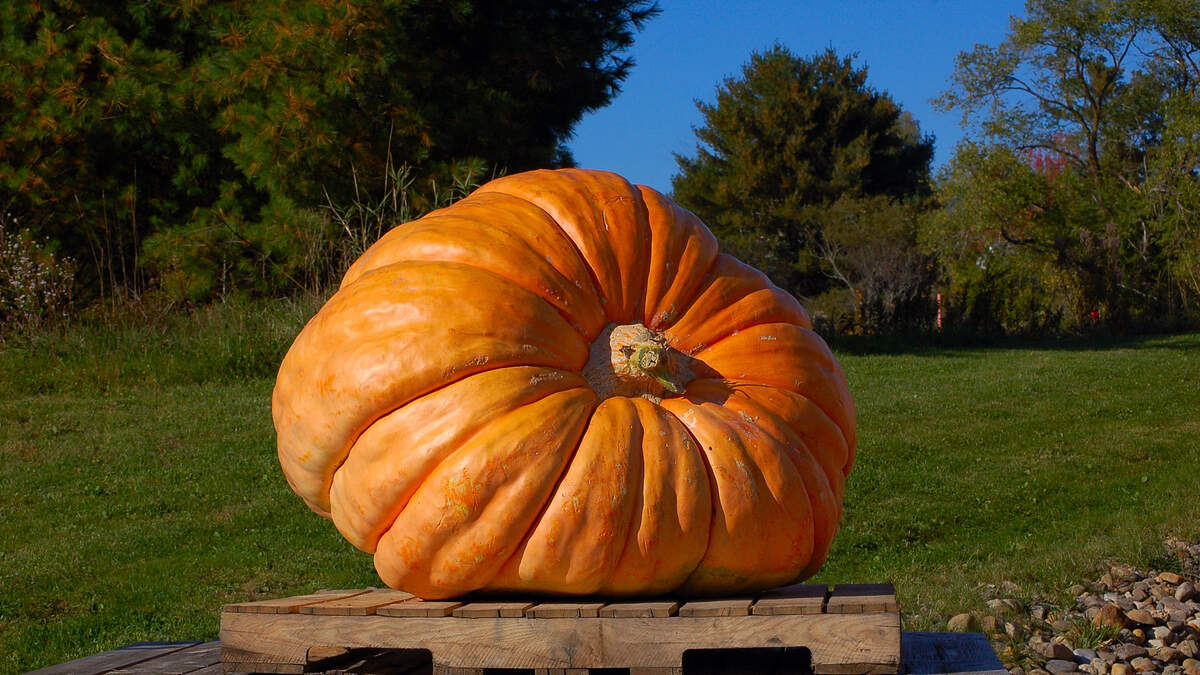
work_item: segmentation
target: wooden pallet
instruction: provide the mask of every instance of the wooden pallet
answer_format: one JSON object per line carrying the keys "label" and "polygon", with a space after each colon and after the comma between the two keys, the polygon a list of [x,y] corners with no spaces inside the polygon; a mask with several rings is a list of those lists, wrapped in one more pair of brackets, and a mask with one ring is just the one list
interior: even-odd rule
{"label": "wooden pallet", "polygon": [[328,660],[363,650],[417,650],[437,673],[464,675],[488,669],[521,669],[544,673],[585,673],[589,669],[629,669],[634,673],[679,673],[690,659],[689,670],[704,670],[731,654],[718,655],[712,650],[736,650],[756,658],[776,658],[780,652],[811,654],[812,673],[837,675],[898,673],[901,655],[901,625],[894,590],[890,584],[835,586],[795,585],[748,597],[711,600],[670,599],[640,602],[506,600],[424,601],[399,591],[371,589],[327,591],[296,597],[227,605],[222,613],[220,635],[225,672],[299,673],[327,670]]}

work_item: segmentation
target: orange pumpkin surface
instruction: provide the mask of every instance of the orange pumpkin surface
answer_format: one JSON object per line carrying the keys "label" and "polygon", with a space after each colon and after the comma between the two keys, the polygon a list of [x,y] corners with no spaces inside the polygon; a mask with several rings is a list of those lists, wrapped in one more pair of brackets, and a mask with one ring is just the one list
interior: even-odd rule
{"label": "orange pumpkin surface", "polygon": [[579,595],[727,594],[772,587],[812,576],[822,565],[840,521],[843,485],[855,457],[855,410],[843,373],[799,303],[757,271],[718,251],[716,239],[696,217],[656,192],[603,171],[533,171],[494,180],[459,202],[388,232],[348,270],[338,291],[301,332],[282,363],[272,401],[279,457],[290,486],[356,546],[370,553],[384,583],[431,599],[478,591]]}

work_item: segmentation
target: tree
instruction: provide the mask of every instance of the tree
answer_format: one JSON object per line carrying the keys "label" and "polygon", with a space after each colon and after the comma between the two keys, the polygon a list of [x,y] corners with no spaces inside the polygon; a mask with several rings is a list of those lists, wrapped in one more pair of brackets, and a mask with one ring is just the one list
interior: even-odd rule
{"label": "tree", "polygon": [[[658,8],[643,0],[433,1],[303,0],[79,3],[65,1],[8,3],[0,12],[0,204],[39,236],[48,236],[89,269],[92,287],[138,289],[148,272],[171,273],[187,269],[199,295],[210,292],[218,275],[243,288],[278,292],[280,280],[302,271],[303,243],[327,239],[330,224],[318,211],[323,204],[352,202],[367,181],[378,181],[404,164],[414,169],[417,187],[436,177],[444,182],[462,160],[476,158],[496,169],[513,171],[572,163],[564,143],[580,116],[609,102],[633,64],[619,55]],[[152,236],[153,270],[145,265],[145,241]]]}
{"label": "tree", "polygon": [[[1200,106],[1196,103],[1200,76],[1200,6],[1190,0],[1027,0],[1027,17],[1013,20],[1009,34],[998,47],[980,45],[958,57],[951,87],[939,100],[944,109],[959,109],[978,140],[961,146],[952,170],[946,173],[941,196],[956,227],[1035,263],[1051,265],[1066,277],[1068,325],[1087,325],[1097,317],[1114,329],[1174,321],[1195,308],[1195,237],[1184,234],[1195,220]],[[1029,161],[1046,155],[1061,163],[1061,173],[1051,176],[1036,171]]]}
{"label": "tree", "polygon": [[712,227],[726,249],[767,273],[779,284],[797,294],[814,295],[842,282],[854,287],[859,282],[834,269],[835,259],[820,254],[848,250],[827,234],[848,220],[828,217],[827,210],[836,201],[854,211],[848,200],[880,198],[894,202],[916,202],[928,193],[929,165],[932,155],[932,138],[920,135],[916,122],[887,95],[867,86],[867,69],[854,67],[852,59],[827,50],[805,59],[777,44],[767,51],[753,54],[738,77],[727,78],[718,88],[715,103],[696,102],[705,122],[694,130],[699,141],[696,157],[675,156],[681,172],[673,179],[674,197]]}

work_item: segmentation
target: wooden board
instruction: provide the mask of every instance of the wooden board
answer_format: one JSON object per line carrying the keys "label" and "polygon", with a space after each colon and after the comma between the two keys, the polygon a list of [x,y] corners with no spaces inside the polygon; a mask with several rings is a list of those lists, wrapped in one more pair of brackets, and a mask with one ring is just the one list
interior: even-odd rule
{"label": "wooden board", "polygon": [[306,595],[242,603],[227,604],[224,608],[224,612],[276,614],[284,614],[297,612],[302,606],[336,600],[340,600],[368,593],[373,589],[360,589],[362,590],[324,591]]}
{"label": "wooden board", "polygon": [[322,615],[341,616],[365,615],[374,614],[378,608],[398,602],[409,600],[415,597],[410,593],[388,589],[371,589],[368,593],[343,597],[335,597],[315,603],[307,604],[298,607],[299,613]]}
{"label": "wooden board", "polygon": [[842,584],[835,587],[826,604],[826,612],[833,613],[895,612],[899,610],[891,584]]}
{"label": "wooden board", "polygon": [[31,672],[40,675],[97,675],[101,673],[128,675],[148,673],[161,673],[181,675],[214,675],[221,672],[219,642],[173,642],[169,643],[140,643],[37,670]]}
{"label": "wooden board", "polygon": [[[757,597],[706,600],[672,599],[638,602],[497,600],[493,601],[424,601],[413,597],[379,605],[378,590],[343,591],[340,599],[307,597],[302,604],[280,602],[273,606],[295,606],[289,613],[227,611],[222,614],[221,637],[227,665],[266,672],[300,672],[317,657],[337,656],[340,650],[426,648],[436,673],[469,672],[492,668],[536,669],[548,673],[566,673],[585,669],[626,668],[647,674],[680,670],[686,653],[698,650],[755,650],[759,661],[775,663],[793,650],[811,657],[812,672],[822,675],[897,673],[900,662],[900,621],[892,590],[890,586],[840,586],[831,593],[825,586],[799,585],[767,592]],[[375,613],[339,613],[369,606]],[[838,612],[827,611],[827,598],[835,603]],[[318,607],[338,608],[338,614],[322,611]],[[717,663],[706,655],[696,663]]]}

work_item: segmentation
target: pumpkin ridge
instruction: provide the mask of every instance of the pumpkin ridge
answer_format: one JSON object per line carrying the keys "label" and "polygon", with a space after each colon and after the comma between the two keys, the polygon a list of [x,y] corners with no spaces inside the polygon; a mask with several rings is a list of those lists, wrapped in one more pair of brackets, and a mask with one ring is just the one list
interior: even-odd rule
{"label": "pumpkin ridge", "polygon": [[818,353],[815,358],[809,359],[815,366],[824,379],[833,380],[840,383],[847,393],[847,400],[850,406],[847,416],[847,422],[852,428],[855,423],[856,413],[853,407],[853,401],[848,395],[849,388],[843,372],[837,365],[831,351],[816,332],[798,324],[783,322],[769,322],[757,324],[735,331],[721,340],[707,346],[692,358],[702,366],[719,375],[715,379],[721,379],[779,387],[805,398],[815,405],[839,427],[847,441],[847,446],[851,447],[850,436],[829,409],[830,401],[820,401],[789,386],[781,386],[768,382],[745,377],[731,377],[723,376],[714,368],[707,364],[702,357],[704,353],[716,347],[722,342],[742,332],[773,325],[793,327],[816,338],[814,345],[824,347],[824,354]]}
{"label": "pumpkin ridge", "polygon": [[608,301],[602,292],[598,276],[587,258],[574,240],[563,228],[559,221],[539,204],[523,196],[514,194],[497,189],[490,194],[502,194],[508,197],[526,202],[546,214],[547,218],[553,222],[563,237],[571,246],[583,264],[584,268],[588,271],[591,289],[601,301],[602,310]]}
{"label": "pumpkin ridge", "polygon": [[[465,435],[455,446],[446,450],[441,460],[431,466],[419,480],[414,481],[415,486],[399,506],[393,505],[391,509],[394,513],[387,518],[387,525],[379,530],[379,534],[370,542],[372,554],[376,548],[379,540],[392,526],[421,484],[425,482],[432,473],[462,447],[470,442],[491,425],[527,406],[539,402],[548,397],[573,388],[586,388],[586,382],[580,382],[573,387],[547,391],[540,397],[532,398],[518,406],[475,427],[473,431]],[[330,480],[331,486],[338,473],[350,458],[358,441],[373,425],[402,408],[442,389],[464,381],[469,378],[491,372],[515,368],[538,368],[562,373],[568,378],[572,376],[578,377],[577,373],[567,369],[517,364],[466,374],[453,380],[422,394],[403,404],[394,408],[374,419],[357,433],[347,452],[334,470]]]}
{"label": "pumpkin ridge", "polygon": [[703,553],[697,558],[696,563],[680,583],[678,588],[684,588],[708,556],[713,544],[713,537],[717,520],[716,513],[719,506],[719,494],[717,480],[711,463],[703,445],[689,426],[672,409],[656,404],[677,421],[682,429],[686,432],[697,449],[696,453],[702,462],[709,485],[709,507],[710,511],[707,536]]}
{"label": "pumpkin ridge", "polygon": [[[328,453],[325,465],[320,472],[321,485],[316,495],[322,495],[327,504],[333,475],[344,463],[352,446],[366,429],[385,415],[422,396],[471,375],[501,367],[528,365],[575,370],[571,363],[572,359],[568,348],[555,348],[546,351],[563,365],[517,362],[518,355],[510,355],[507,361],[470,363],[457,369],[452,376],[431,383],[389,403],[365,418],[358,426],[347,431],[337,450]],[[565,320],[555,307],[524,287],[493,272],[462,263],[454,262],[402,261],[367,271],[343,291],[339,290],[306,326],[293,345],[293,350],[309,328],[313,326],[313,332],[306,340],[319,342],[327,331],[323,326],[345,304],[355,302],[355,293],[373,290],[360,284],[367,280],[378,278],[385,274],[398,274],[407,264],[422,267],[446,267],[465,269],[492,279],[494,283],[506,284],[517,291],[516,297],[537,303],[549,311],[577,336],[579,332]],[[309,368],[309,372],[319,374],[323,379],[337,374],[337,360],[344,358],[346,352],[335,350],[321,350],[317,367]],[[390,333],[382,333],[370,340],[362,340],[356,344],[361,348],[376,343],[386,344],[392,338]],[[310,507],[324,517],[329,518],[328,510],[320,502],[310,503]],[[297,385],[303,383],[291,382],[288,405],[295,404]],[[580,336],[579,344],[586,352],[587,342]],[[315,382],[314,377],[304,378],[309,386]],[[538,311],[529,311],[531,318],[537,317]],[[487,337],[486,333],[471,333],[480,337]],[[285,367],[289,356],[284,356]]]}
{"label": "pumpkin ridge", "polygon": [[494,568],[494,573],[482,583],[478,584],[474,590],[483,589],[510,564],[515,557],[523,553],[528,540],[536,530],[558,491],[575,458],[581,440],[586,434],[597,409],[602,401],[596,399],[587,415],[587,419],[580,425],[579,432],[570,444],[571,449],[553,485],[535,516],[527,527],[525,533],[510,555]]}
{"label": "pumpkin ridge", "polygon": [[[803,394],[779,387],[774,385],[743,380],[728,380],[728,382],[738,388],[755,388],[780,390],[810,402],[816,409],[830,424],[836,431],[847,448],[846,458],[843,464],[843,469],[840,475],[840,480],[844,481],[848,475],[854,460],[854,450],[850,445],[841,427],[815,401]],[[829,481],[833,481],[835,477],[828,475]],[[813,454],[810,450],[809,454]]]}

